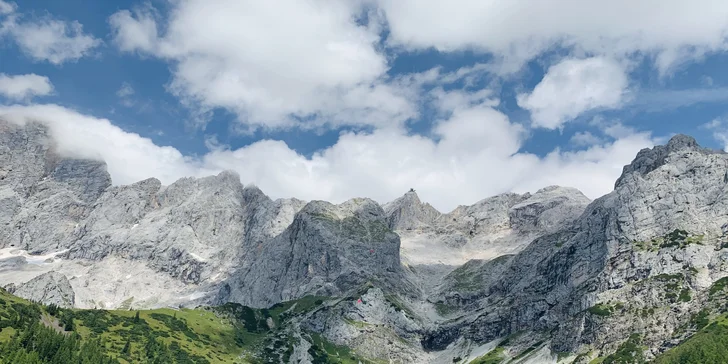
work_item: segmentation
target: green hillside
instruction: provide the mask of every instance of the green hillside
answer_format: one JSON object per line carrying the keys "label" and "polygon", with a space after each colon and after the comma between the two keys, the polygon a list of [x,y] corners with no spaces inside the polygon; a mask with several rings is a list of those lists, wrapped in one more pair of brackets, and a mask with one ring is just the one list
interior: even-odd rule
{"label": "green hillside", "polygon": [[690,364],[719,363],[728,363],[728,319],[724,314],[715,321],[711,323],[689,338],[688,340],[658,356],[654,362],[661,364]]}
{"label": "green hillside", "polygon": [[[287,360],[293,352],[293,340],[285,326],[293,319],[323,304],[325,298],[309,297],[276,305],[268,309],[253,309],[236,304],[229,304],[219,307],[200,309],[110,310],[91,310],[65,309],[33,303],[14,296],[0,288],[0,364],[51,363],[63,364],[72,362],[94,364],[119,363],[266,363]],[[303,333],[305,339],[314,345],[308,351],[317,363],[357,363],[360,359],[355,357],[345,348],[335,346],[314,333]]]}

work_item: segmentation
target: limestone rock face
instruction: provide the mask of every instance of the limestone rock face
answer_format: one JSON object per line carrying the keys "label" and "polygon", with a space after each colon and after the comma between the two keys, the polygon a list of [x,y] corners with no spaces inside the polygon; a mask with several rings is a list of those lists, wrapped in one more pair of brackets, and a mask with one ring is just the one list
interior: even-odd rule
{"label": "limestone rock face", "polygon": [[75,231],[76,243],[65,256],[70,259],[84,259],[96,261],[112,255],[131,260],[142,260],[155,270],[162,271],[186,283],[198,283],[211,277],[224,267],[229,267],[243,244],[242,238],[244,231],[243,187],[237,175],[230,172],[224,172],[218,175],[199,179],[185,178],[163,188],[157,179],[149,179],[132,185],[109,188],[99,199],[90,215]]}
{"label": "limestone rock face", "polygon": [[0,222],[4,223],[0,228],[0,247],[16,247],[37,252],[67,248],[73,240],[72,236],[74,227],[90,213],[96,200],[103,191],[112,184],[103,162],[65,158],[57,154],[47,129],[40,124],[28,123],[22,126],[0,121],[0,207]]}
{"label": "limestone rock face", "polygon": [[574,223],[538,238],[513,257],[506,268],[497,273],[496,279],[480,286],[479,309],[460,316],[459,322],[443,326],[423,341],[431,348],[443,348],[458,337],[469,336],[482,343],[521,330],[552,331],[551,348],[559,352],[599,351],[610,354],[633,333],[640,333],[642,342],[651,349],[645,354],[648,358],[662,350],[680,328],[688,326],[691,315],[710,305],[706,298],[709,287],[718,279],[727,275],[725,243],[728,228],[728,182],[725,177],[728,166],[728,155],[699,147],[692,138],[680,135],[673,138],[667,145],[641,151],[632,164],[626,166],[613,192],[592,202]]}
{"label": "limestone rock face", "polygon": [[41,303],[47,305],[54,304],[60,307],[69,308],[74,307],[75,301],[75,294],[66,276],[56,272],[49,272],[40,275],[22,284],[14,290],[14,294],[32,301]]}
{"label": "limestone rock face", "polygon": [[290,225],[278,236],[257,246],[246,256],[243,267],[234,279],[224,286],[218,298],[219,302],[233,301],[256,306],[263,306],[299,297],[307,293],[325,296],[335,296],[340,295],[369,281],[376,281],[379,285],[393,289],[399,288],[408,289],[400,263],[399,254],[399,237],[389,229],[384,211],[376,202],[368,199],[353,199],[337,206],[323,201],[311,201],[297,214]]}
{"label": "limestone rock face", "polygon": [[[244,188],[237,174],[228,171],[206,178],[184,178],[168,186],[153,178],[124,186],[112,186],[104,162],[69,157],[58,153],[48,128],[41,124],[31,122],[21,125],[0,121],[0,251],[0,260],[16,261],[15,268],[0,272],[0,278],[17,284],[52,269],[65,274],[80,296],[76,303],[82,307],[114,307],[130,300],[145,307],[212,299],[219,286],[257,246],[278,236],[290,225],[295,215],[306,203],[295,199],[271,200],[254,186]],[[52,254],[53,258],[35,263],[23,258],[29,258]],[[124,271],[124,266],[137,268]]]}
{"label": "limestone rock face", "polygon": [[387,216],[387,221],[390,228],[397,231],[418,229],[429,226],[442,214],[429,204],[421,202],[416,192],[410,191],[403,196],[389,203],[382,206]]}

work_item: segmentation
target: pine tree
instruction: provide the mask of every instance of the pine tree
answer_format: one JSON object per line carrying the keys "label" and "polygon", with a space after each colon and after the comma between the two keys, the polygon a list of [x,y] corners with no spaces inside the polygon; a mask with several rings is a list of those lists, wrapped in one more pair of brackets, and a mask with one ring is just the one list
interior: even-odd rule
{"label": "pine tree", "polygon": [[139,311],[136,311],[135,318],[134,316],[134,321],[132,322],[136,323],[139,323],[140,320]]}
{"label": "pine tree", "polygon": [[73,331],[75,327],[74,326],[74,321],[73,323],[74,316],[73,311],[69,310],[66,310],[60,320],[63,325],[65,331]]}
{"label": "pine tree", "polygon": [[130,339],[127,339],[127,340],[121,352],[124,355],[128,355],[130,352]]}

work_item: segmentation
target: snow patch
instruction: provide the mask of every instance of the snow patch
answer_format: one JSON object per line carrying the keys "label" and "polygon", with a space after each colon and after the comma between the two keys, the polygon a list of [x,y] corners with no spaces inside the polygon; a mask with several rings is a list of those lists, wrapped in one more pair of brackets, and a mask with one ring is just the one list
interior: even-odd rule
{"label": "snow patch", "polygon": [[205,262],[207,260],[203,258],[196,254],[189,252],[189,255],[196,260],[201,262]]}
{"label": "snow patch", "polygon": [[[65,253],[69,251],[69,249],[42,255],[33,255],[24,250],[11,247],[7,248],[0,249],[0,260],[2,260],[17,257],[23,257],[28,264],[39,265],[54,264],[58,259],[56,257],[61,254]],[[51,261],[47,261],[50,259]]]}

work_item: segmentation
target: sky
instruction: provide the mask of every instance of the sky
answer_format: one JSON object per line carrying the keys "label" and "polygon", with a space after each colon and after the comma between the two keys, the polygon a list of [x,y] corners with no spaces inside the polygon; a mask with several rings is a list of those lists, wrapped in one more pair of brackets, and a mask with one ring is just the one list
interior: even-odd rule
{"label": "sky", "polygon": [[233,169],[245,185],[255,184],[271,197],[340,202],[356,197],[368,197],[385,204],[414,187],[421,198],[444,212],[504,192],[532,193],[549,185],[574,186],[593,199],[610,192],[624,165],[629,163],[640,149],[666,142],[674,133],[692,134],[705,148],[726,149],[728,139],[728,2],[708,0],[611,0],[498,1],[466,0],[273,0],[269,1],[213,0],[92,1],[88,0],[0,0],[0,118],[19,123],[34,121],[48,124],[60,152],[68,156],[105,160],[115,185],[128,184],[154,176],[167,185],[182,177],[201,177]]}

